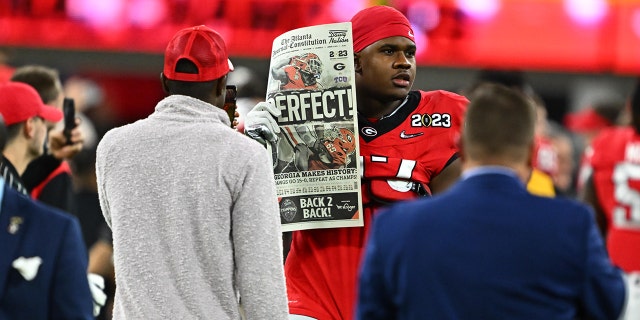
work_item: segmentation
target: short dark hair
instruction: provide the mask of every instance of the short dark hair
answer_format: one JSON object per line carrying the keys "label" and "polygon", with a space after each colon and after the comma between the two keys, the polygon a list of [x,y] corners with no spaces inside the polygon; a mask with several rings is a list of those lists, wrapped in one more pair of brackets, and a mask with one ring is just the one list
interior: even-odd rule
{"label": "short dark hair", "polygon": [[62,88],[58,71],[52,68],[38,65],[28,65],[26,66],[20,67],[15,70],[10,80],[16,82],[20,82],[25,83],[33,87],[38,93],[45,104],[53,103],[62,93]]}
{"label": "short dark hair", "polygon": [[[167,88],[170,94],[177,94],[184,95],[199,99],[204,101],[208,101],[217,80],[201,82],[182,81],[167,79]],[[175,70],[176,72],[198,74],[198,68],[192,61],[183,58],[177,61]]]}
{"label": "short dark hair", "polygon": [[536,117],[535,107],[533,101],[518,90],[494,83],[487,83],[477,88],[471,97],[465,117],[465,125],[463,130],[464,152],[473,158],[480,160],[495,157],[502,157],[511,161],[525,161],[529,157],[532,144],[534,140],[534,132]]}

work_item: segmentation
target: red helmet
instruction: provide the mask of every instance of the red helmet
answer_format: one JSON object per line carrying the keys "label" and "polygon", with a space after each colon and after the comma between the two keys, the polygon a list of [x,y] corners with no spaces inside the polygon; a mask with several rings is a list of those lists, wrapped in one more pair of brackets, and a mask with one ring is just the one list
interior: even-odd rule
{"label": "red helmet", "polygon": [[316,54],[312,53],[308,53],[298,56],[291,57],[288,65],[294,66],[299,72],[306,87],[307,86],[312,86],[316,85],[317,81],[320,77],[322,69],[322,64],[320,58]]}
{"label": "red helmet", "polygon": [[321,73],[322,69],[322,64],[320,58],[316,54],[312,53],[307,53],[305,54],[291,57],[289,64],[295,66],[301,70],[315,75]]}
{"label": "red helmet", "polygon": [[344,152],[348,155],[354,152],[356,147],[355,142],[355,137],[353,133],[349,130],[345,128],[340,128],[339,131],[340,134],[337,140],[338,144]]}
{"label": "red helmet", "polygon": [[350,162],[349,155],[355,151],[355,136],[351,131],[345,128],[333,128],[327,132],[327,134],[323,143],[327,152],[330,157],[322,161],[327,163],[331,162],[333,165],[340,166],[346,165]]}

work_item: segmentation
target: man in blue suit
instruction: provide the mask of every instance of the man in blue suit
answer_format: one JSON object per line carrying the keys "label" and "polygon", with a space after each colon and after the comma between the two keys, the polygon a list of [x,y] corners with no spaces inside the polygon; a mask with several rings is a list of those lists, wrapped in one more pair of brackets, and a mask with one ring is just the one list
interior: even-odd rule
{"label": "man in blue suit", "polygon": [[531,153],[533,148],[535,111],[532,104],[519,93],[500,85],[485,85],[470,99],[462,141],[464,170],[461,179],[448,191],[432,198],[397,204],[380,213],[375,219],[361,269],[357,313],[357,319],[574,319],[616,319],[621,314],[626,296],[622,272],[612,265],[607,256],[591,210],[583,204],[567,199],[553,199],[534,196],[527,192],[525,184],[531,171]]}
{"label": "man in blue suit", "polygon": [[[93,301],[87,277],[87,254],[77,220],[68,214],[34,201],[11,187],[0,177],[0,320],[11,319],[93,319]],[[0,118],[0,151],[4,147],[7,137],[7,132],[1,116]],[[6,95],[0,98],[5,99]]]}

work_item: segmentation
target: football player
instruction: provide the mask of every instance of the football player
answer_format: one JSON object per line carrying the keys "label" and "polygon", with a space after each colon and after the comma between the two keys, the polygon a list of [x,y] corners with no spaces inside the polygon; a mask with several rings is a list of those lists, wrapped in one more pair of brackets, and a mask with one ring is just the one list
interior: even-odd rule
{"label": "football player", "polygon": [[[459,177],[461,166],[458,157],[458,140],[468,99],[460,95],[444,91],[412,91],[416,70],[416,46],[411,25],[403,14],[389,6],[374,6],[361,11],[352,18],[359,129],[360,160],[363,164],[362,193],[364,227],[306,230],[293,232],[291,246],[285,265],[290,314],[313,319],[352,319],[355,306],[358,268],[367,233],[378,208],[395,201],[410,199],[443,191]],[[246,117],[246,133],[261,140],[274,141],[280,129],[273,118],[280,115],[280,111],[266,103],[259,103]]]}
{"label": "football player", "polygon": [[627,126],[606,128],[595,137],[590,145],[585,151],[585,162],[581,171],[586,172],[587,176],[586,181],[580,192],[580,197],[595,208],[601,230],[606,240],[607,248],[612,261],[626,272],[640,271],[640,118],[640,82],[638,82],[628,102],[632,116],[631,125]]}

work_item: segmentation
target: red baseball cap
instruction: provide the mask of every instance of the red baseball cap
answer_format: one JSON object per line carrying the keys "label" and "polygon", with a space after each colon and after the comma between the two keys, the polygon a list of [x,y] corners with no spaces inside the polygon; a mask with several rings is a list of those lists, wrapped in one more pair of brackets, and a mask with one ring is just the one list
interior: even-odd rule
{"label": "red baseball cap", "polygon": [[565,127],[574,132],[581,133],[592,131],[597,131],[602,129],[614,125],[609,120],[602,116],[597,113],[594,109],[590,107],[579,111],[565,115],[564,120]]}
{"label": "red baseball cap", "polygon": [[0,83],[0,113],[3,117],[6,125],[10,125],[25,121],[32,117],[37,116],[54,123],[60,121],[63,117],[63,113],[59,109],[44,104],[37,92],[33,87],[24,83],[16,82]]}
{"label": "red baseball cap", "polygon": [[[165,51],[163,75],[167,78],[173,80],[195,82],[201,82],[214,80],[219,78],[233,70],[233,66],[229,59],[226,47],[223,39],[216,31],[204,25],[201,25],[183,29],[176,33],[168,45]],[[189,73],[175,72],[176,63],[181,59],[187,59],[192,62],[198,67],[198,74]]]}
{"label": "red baseball cap", "polygon": [[352,27],[354,52],[359,52],[373,43],[385,38],[397,36],[401,36],[415,42],[414,35],[410,22],[401,12],[394,8],[387,6],[380,5],[366,8],[360,11],[351,18]]}

